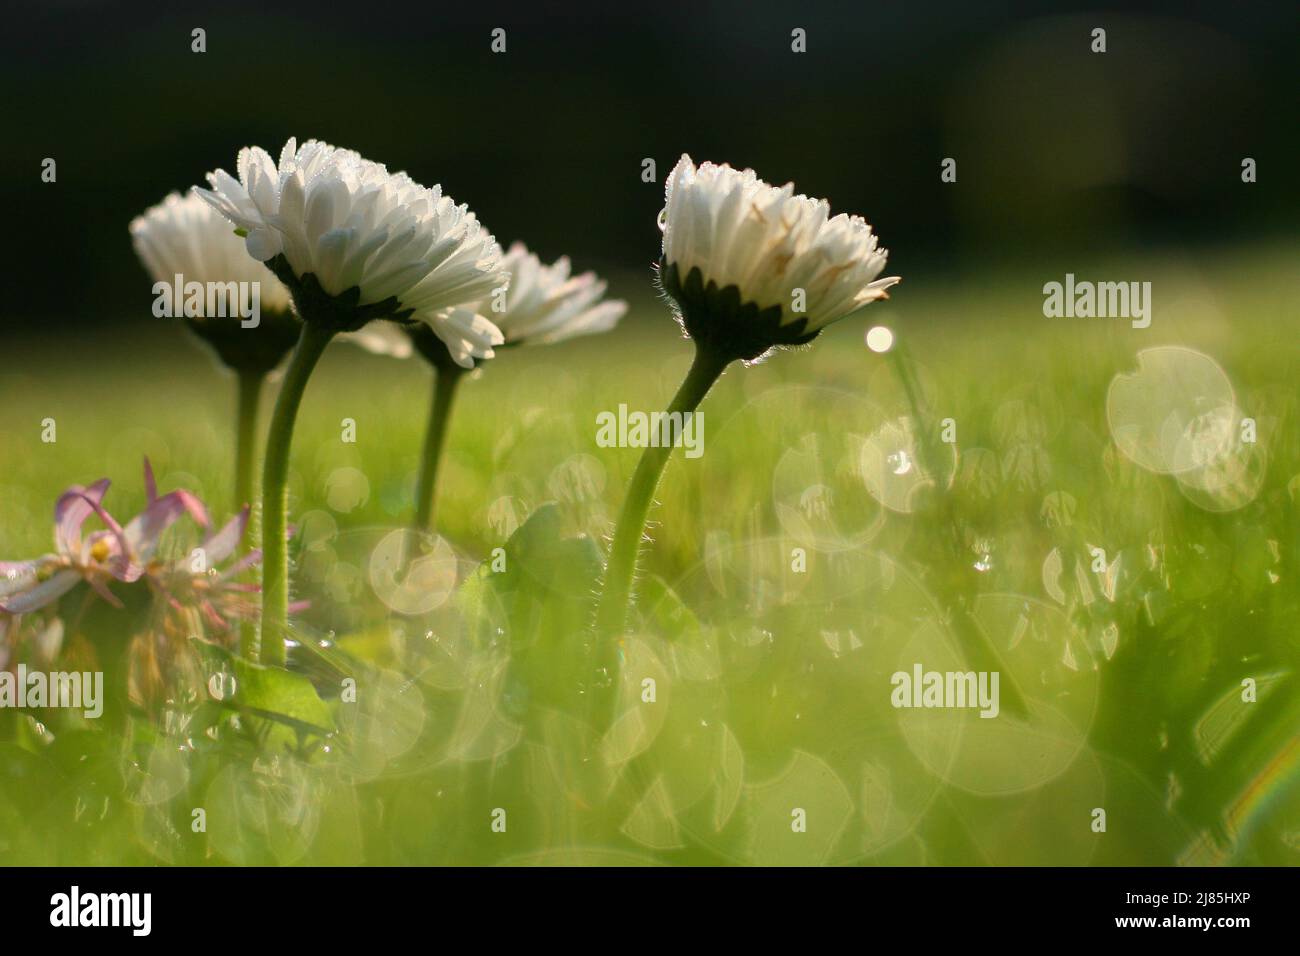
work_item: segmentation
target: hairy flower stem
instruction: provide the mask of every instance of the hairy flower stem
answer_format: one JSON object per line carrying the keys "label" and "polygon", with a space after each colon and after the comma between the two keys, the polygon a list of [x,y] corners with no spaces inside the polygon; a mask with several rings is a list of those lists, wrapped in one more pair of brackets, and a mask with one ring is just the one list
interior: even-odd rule
{"label": "hairy flower stem", "polygon": [[437,483],[440,465],[446,445],[447,434],[457,387],[466,371],[452,363],[434,367],[434,380],[431,406],[426,428],[416,493],[416,514],[413,527],[416,532],[428,533],[433,531],[436,508]]}
{"label": "hairy flower stem", "polygon": [[256,435],[262,385],[265,377],[263,372],[249,369],[237,370],[237,427],[235,461],[234,511],[252,502],[254,480],[255,450]]}
{"label": "hairy flower stem", "polygon": [[[597,636],[603,645],[608,645],[622,636],[625,629],[637,559],[649,512],[661,476],[672,451],[672,446],[646,447],[633,476],[616,528],[605,573],[605,580],[596,619]],[[729,355],[697,344],[693,364],[668,409],[668,413],[693,413],[731,360]]]}
{"label": "hairy flower stem", "polygon": [[[251,503],[253,496],[256,434],[261,392],[265,376],[264,371],[245,368],[237,370],[237,398],[236,405],[237,425],[235,459],[234,512]],[[253,653],[256,640],[256,628],[251,620],[245,618],[239,625],[241,653],[247,656]]]}
{"label": "hairy flower stem", "polygon": [[269,426],[262,484],[263,506],[262,542],[263,558],[262,617],[256,659],[267,665],[284,666],[288,603],[287,480],[292,434],[298,410],[308,379],[334,334],[333,329],[305,322],[289,363]]}

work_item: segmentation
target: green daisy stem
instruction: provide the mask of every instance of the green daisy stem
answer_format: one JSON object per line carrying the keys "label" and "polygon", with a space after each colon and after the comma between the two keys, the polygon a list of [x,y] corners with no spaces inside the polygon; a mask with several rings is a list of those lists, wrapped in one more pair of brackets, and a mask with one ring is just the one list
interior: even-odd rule
{"label": "green daisy stem", "polygon": [[[255,445],[261,393],[265,375],[261,370],[237,369],[236,429],[234,508],[235,512],[252,502],[254,490]],[[256,631],[251,618],[240,622],[239,631],[240,651],[246,656],[253,653],[256,640]]]}
{"label": "green daisy stem", "polygon": [[263,664],[284,666],[288,603],[287,483],[290,449],[295,420],[308,379],[334,334],[334,330],[304,321],[298,342],[291,356],[269,425],[262,484],[263,506],[263,555],[262,614],[257,657]]}
{"label": "green daisy stem", "polygon": [[426,428],[416,492],[416,510],[414,530],[427,533],[432,531],[435,517],[438,474],[446,445],[447,434],[457,388],[466,370],[450,363],[435,367],[431,406]]}
{"label": "green daisy stem", "polygon": [[[607,645],[622,636],[625,628],[638,556],[648,516],[658,484],[672,451],[672,444],[665,447],[646,447],[636,468],[617,524],[609,555],[596,621],[598,639]],[[668,408],[668,413],[693,413],[731,360],[727,355],[697,344],[695,357],[690,370]]]}
{"label": "green daisy stem", "polygon": [[235,463],[234,507],[235,511],[252,502],[254,481],[255,447],[257,424],[264,373],[249,369],[237,370],[237,400],[236,404],[237,424]]}

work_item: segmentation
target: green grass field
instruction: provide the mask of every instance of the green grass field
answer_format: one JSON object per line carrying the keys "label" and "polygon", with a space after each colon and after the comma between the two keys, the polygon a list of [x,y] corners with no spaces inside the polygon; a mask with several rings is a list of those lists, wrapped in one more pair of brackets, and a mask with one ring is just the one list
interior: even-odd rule
{"label": "green grass field", "polygon": [[[690,348],[642,275],[616,280],[612,292],[634,298],[632,312],[616,332],[551,348],[504,351],[462,386],[441,486],[439,544],[417,577],[392,577],[393,531],[408,521],[429,394],[429,369],[333,345],[307,392],[293,448],[294,597],[308,601],[293,662],[319,695],[274,719],[219,707],[203,684],[224,659],[175,632],[155,639],[190,648],[189,680],[166,685],[118,730],[52,712],[0,710],[0,861],[7,863],[512,863],[1291,864],[1299,862],[1300,454],[1295,248],[1089,262],[1078,275],[1152,280],[1155,321],[1043,318],[1041,286],[1062,274],[968,275],[941,287],[908,276],[890,300],[830,329],[809,348],[729,371],[704,404],[704,455],[670,462],[642,564],[639,636],[621,642],[619,673],[592,673],[588,621],[603,548],[639,451],[596,447],[598,412],[663,408],[690,361]],[[162,490],[189,488],[222,520],[231,512],[232,383],[176,325],[113,327],[111,310],[92,336],[16,343],[0,376],[0,559],[19,560],[50,550],[53,501],[66,486],[111,477],[106,507],[122,519],[144,506],[141,457],[150,457]],[[917,661],[941,670],[999,670],[1002,714],[893,708],[889,676]],[[889,363],[862,344],[866,327],[887,324],[920,368],[922,415],[938,456],[908,433],[909,406]],[[1168,460],[1191,455],[1218,413],[1230,415],[1230,442],[1204,467],[1141,468],[1117,444]],[[1135,388],[1110,390],[1113,377],[1138,370],[1138,352],[1160,347]],[[593,698],[616,704],[610,729],[593,731]],[[915,463],[938,458],[939,491]],[[1200,423],[1170,432],[1169,407]],[[507,571],[476,567],[503,547]],[[1241,441],[1240,418],[1254,420],[1255,442]],[[53,418],[58,440],[42,443],[42,420]],[[933,438],[947,418],[956,442]]]}

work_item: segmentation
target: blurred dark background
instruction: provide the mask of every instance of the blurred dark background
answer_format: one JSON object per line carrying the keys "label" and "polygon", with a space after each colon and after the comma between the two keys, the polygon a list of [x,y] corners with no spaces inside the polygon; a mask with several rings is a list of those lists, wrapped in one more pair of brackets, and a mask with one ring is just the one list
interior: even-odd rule
{"label": "blurred dark background", "polygon": [[[569,252],[578,267],[610,272],[619,295],[639,294],[656,255],[663,180],[680,154],[742,166],[868,217],[893,253],[891,267],[915,281],[960,281],[1034,257],[1081,257],[1170,242],[1225,244],[1294,236],[1296,226],[1300,25],[1296,4],[1199,4],[1091,9],[1084,5],[945,2],[896,3],[501,4],[198,3],[143,5],[49,0],[7,10],[1,60],[8,146],[0,155],[8,243],[4,335],[133,316],[148,324],[152,294],[131,249],[126,227],[133,215],[218,166],[232,171],[239,146],[258,143],[275,155],[289,134],[346,145],[468,203],[504,244],[521,237],[546,258]],[[939,181],[943,157],[958,160],[957,184]],[[1241,160],[1257,159],[1259,183],[1241,183]],[[1090,52],[1092,28],[1107,29],[1107,53]],[[57,184],[40,181],[43,158],[57,159]],[[507,30],[507,53],[490,52],[491,30]],[[807,30],[807,53],[791,53],[791,30]],[[206,29],[207,53],[190,52],[194,27]],[[657,161],[657,182],[641,182],[642,160]]]}

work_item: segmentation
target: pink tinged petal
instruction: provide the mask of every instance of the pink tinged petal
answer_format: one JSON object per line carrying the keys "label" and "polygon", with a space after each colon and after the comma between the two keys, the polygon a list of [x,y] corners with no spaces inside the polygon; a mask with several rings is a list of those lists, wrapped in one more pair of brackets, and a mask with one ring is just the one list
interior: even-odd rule
{"label": "pink tinged petal", "polygon": [[41,568],[48,565],[59,563],[59,558],[52,554],[36,559],[18,562],[0,562],[0,599],[18,593],[30,587],[36,580]]}
{"label": "pink tinged petal", "polygon": [[223,527],[208,538],[203,545],[209,565],[214,565],[223,561],[234,552],[245,533],[250,511],[249,506],[245,505],[240,512]]}
{"label": "pink tinged petal", "polygon": [[75,554],[80,551],[81,541],[80,529],[85,520],[94,512],[110,484],[109,479],[102,479],[87,488],[75,486],[64,493],[58,500],[55,507],[55,533],[56,547],[61,554]]}
{"label": "pink tinged petal", "polygon": [[[122,528],[103,507],[98,499],[89,495],[77,492],[78,496],[89,505],[106,527],[106,531],[97,532],[93,537],[95,541],[107,535],[111,535],[117,546],[110,551],[109,572],[121,580],[132,581],[139,577],[139,572],[134,573],[129,559],[130,553]],[[107,487],[107,480],[92,486],[91,492],[101,484]],[[73,554],[74,559],[80,557]],[[87,563],[83,558],[81,563]]]}
{"label": "pink tinged petal", "polygon": [[217,581],[224,582],[236,576],[246,569],[259,563],[262,558],[262,549],[254,549],[245,555],[219,575]]}
{"label": "pink tinged petal", "polygon": [[205,600],[200,606],[201,613],[213,626],[220,630],[224,630],[229,628],[229,623],[220,617],[210,603]]}
{"label": "pink tinged petal", "polygon": [[[108,560],[119,557],[124,553],[119,541],[112,531],[106,530],[97,530],[86,536],[82,544],[80,555],[73,562],[83,568],[89,568],[99,563],[104,563]],[[102,543],[105,551],[104,555],[97,559],[93,556],[96,547]]]}
{"label": "pink tinged petal", "polygon": [[130,551],[137,561],[147,559],[156,547],[161,534],[184,514],[188,513],[199,526],[207,528],[209,520],[202,502],[189,492],[178,490],[155,500],[142,512],[130,521],[125,530],[125,539]]}
{"label": "pink tinged petal", "polygon": [[312,603],[308,600],[302,600],[304,601],[292,602],[288,605],[287,612],[290,614],[298,614],[310,608]]}
{"label": "pink tinged petal", "polygon": [[123,581],[135,581],[144,569],[137,570],[132,567],[130,559],[130,549],[122,528],[102,506],[98,501],[85,498],[116,541],[117,549],[111,558],[109,570],[112,575]]}
{"label": "pink tinged petal", "polygon": [[81,579],[81,574],[72,570],[63,570],[27,591],[13,596],[0,605],[0,609],[12,614],[28,613],[50,604],[72,589]]}
{"label": "pink tinged petal", "polygon": [[157,490],[155,478],[150,462],[147,456],[144,459],[144,485],[148,504],[152,504],[157,498]]}
{"label": "pink tinged petal", "polygon": [[97,576],[92,576],[87,578],[88,582],[95,591],[107,602],[111,605],[119,609],[124,607],[123,603],[108,589],[107,582]]}
{"label": "pink tinged petal", "polygon": [[627,310],[627,303],[618,300],[601,303],[576,317],[533,340],[537,344],[553,344],[574,337],[605,332],[615,327]]}

